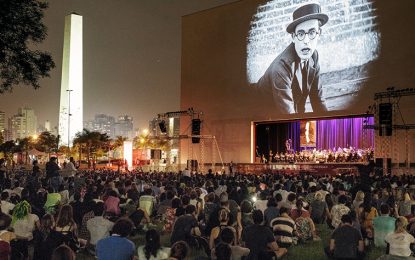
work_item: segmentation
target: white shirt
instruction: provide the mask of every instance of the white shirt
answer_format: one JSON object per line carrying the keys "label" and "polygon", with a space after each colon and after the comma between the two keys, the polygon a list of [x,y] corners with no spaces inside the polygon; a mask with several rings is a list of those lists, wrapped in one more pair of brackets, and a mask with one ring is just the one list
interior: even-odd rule
{"label": "white shirt", "polygon": [[36,222],[40,221],[39,220],[38,216],[34,214],[29,214],[28,216],[22,219],[16,220],[14,224],[11,226],[14,228],[14,232],[16,236],[25,238],[29,240],[33,240],[33,231],[35,230],[36,226]]}
{"label": "white shirt", "polygon": [[393,232],[386,235],[385,240],[390,246],[389,253],[391,255],[398,256],[407,257],[411,255],[410,244],[415,242],[415,238],[410,234],[406,232],[398,233]]}
{"label": "white shirt", "polygon": [[6,214],[10,215],[10,211],[14,209],[15,205],[14,204],[7,201],[1,200],[1,211]]}
{"label": "white shirt", "polygon": [[102,216],[97,216],[87,221],[87,228],[90,233],[90,242],[92,245],[96,245],[98,240],[102,239],[103,238],[109,237],[109,233],[112,228],[114,224],[114,223],[106,219]]}
{"label": "white shirt", "polygon": [[[161,247],[157,252],[157,256],[155,257],[152,255],[151,254],[149,260],[155,260],[164,259],[168,259],[170,254],[170,248]],[[138,250],[138,258],[139,260],[143,259],[147,259],[145,255],[144,248],[145,246],[143,245],[141,246],[139,246],[137,252]]]}
{"label": "white shirt", "polygon": [[267,207],[267,205],[268,201],[266,200],[258,200],[256,201],[255,201],[254,205],[255,209],[263,211],[261,212],[264,213],[264,212]]}

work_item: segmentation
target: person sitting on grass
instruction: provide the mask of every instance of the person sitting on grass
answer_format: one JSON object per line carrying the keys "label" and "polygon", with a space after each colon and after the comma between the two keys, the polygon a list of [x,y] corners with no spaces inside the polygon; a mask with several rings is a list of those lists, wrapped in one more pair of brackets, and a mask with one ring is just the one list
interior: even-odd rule
{"label": "person sitting on grass", "polygon": [[135,244],[127,238],[133,230],[133,222],[127,218],[120,218],[114,225],[112,229],[112,235],[108,237],[102,239],[97,242],[96,249],[96,254],[99,260],[115,260],[113,259],[122,260],[130,260],[134,258],[135,252]]}
{"label": "person sitting on grass", "polygon": [[[240,260],[244,257],[248,256],[250,252],[251,251],[247,248],[235,245],[231,245],[234,243],[235,239],[235,235],[234,230],[231,230],[233,229],[227,227],[227,228],[222,229],[220,233],[221,243],[219,244],[224,244],[229,245],[229,246],[231,250],[231,259],[234,260]],[[211,254],[211,258],[214,259],[218,259],[216,254],[216,250],[218,247],[217,245],[214,250],[212,250]]]}
{"label": "person sitting on grass", "polygon": [[415,257],[411,256],[412,254],[410,246],[415,243],[415,238],[410,234],[406,230],[408,222],[406,218],[401,216],[396,219],[395,224],[395,231],[386,235],[385,240],[389,247],[388,254],[383,256],[378,259],[382,260],[386,260],[407,259],[415,259]]}
{"label": "person sitting on grass", "polygon": [[152,229],[151,229],[146,232],[145,241],[146,244],[138,247],[138,259],[155,260],[168,259],[168,258],[170,254],[170,248],[165,248],[161,246],[160,241],[160,236],[156,230]]}
{"label": "person sitting on grass", "polygon": [[362,236],[359,231],[355,229],[352,225],[352,217],[348,214],[346,214],[341,217],[341,223],[338,228],[333,231],[328,248],[325,248],[325,252],[330,259],[352,259],[359,260],[364,258],[364,242]]}
{"label": "person sitting on grass", "polygon": [[247,259],[258,259],[259,255],[263,254],[267,254],[271,257],[275,257],[279,258],[287,253],[287,249],[279,247],[275,240],[271,230],[267,227],[262,225],[264,219],[263,214],[261,210],[253,210],[253,218],[254,224],[250,226],[243,230],[242,235],[242,240],[246,247],[250,249],[250,253]]}

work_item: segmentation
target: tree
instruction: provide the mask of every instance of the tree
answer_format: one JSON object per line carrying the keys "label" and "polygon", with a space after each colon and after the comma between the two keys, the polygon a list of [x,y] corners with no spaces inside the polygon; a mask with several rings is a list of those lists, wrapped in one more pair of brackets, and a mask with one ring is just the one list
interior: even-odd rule
{"label": "tree", "polygon": [[[96,154],[100,148],[101,149],[102,149],[108,146],[110,140],[107,134],[106,133],[102,134],[98,132],[92,132],[86,129],[83,129],[83,131],[77,133],[73,141],[74,145],[87,148],[86,149],[87,155],[88,167],[92,166],[91,165],[91,159],[95,160],[96,158]],[[82,155],[82,148],[80,151],[80,155]]]}
{"label": "tree", "polygon": [[46,153],[48,153],[48,157],[50,157],[50,153],[55,152],[57,152],[58,148],[58,137],[54,135],[47,131],[46,131],[44,132],[43,132],[39,135],[35,144],[35,148],[39,151]]}
{"label": "tree", "polygon": [[16,144],[15,143],[13,140],[9,140],[11,141],[7,141],[1,144],[0,145],[0,152],[2,152],[3,153],[6,160],[6,161],[10,162],[13,158],[13,154],[15,149]]}
{"label": "tree", "polygon": [[29,49],[29,46],[34,46],[42,42],[46,37],[47,28],[42,21],[44,14],[44,10],[48,7],[47,3],[37,0],[18,0],[12,1],[0,1],[0,93],[11,92],[14,86],[21,83],[32,86],[35,90],[40,87],[39,82],[39,78],[50,77],[49,72],[55,65],[50,54],[42,51]]}
{"label": "tree", "polygon": [[[128,139],[128,138],[121,136],[117,136],[112,146],[113,153],[113,157],[114,157],[115,152],[118,148],[123,146],[124,145],[124,141],[127,141]],[[123,151],[122,152],[123,154]]]}

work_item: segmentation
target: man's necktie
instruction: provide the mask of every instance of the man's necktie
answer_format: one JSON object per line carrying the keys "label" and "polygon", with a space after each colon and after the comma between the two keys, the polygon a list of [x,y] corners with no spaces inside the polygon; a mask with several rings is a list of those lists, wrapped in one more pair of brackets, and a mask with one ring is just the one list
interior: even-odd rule
{"label": "man's necktie", "polygon": [[308,87],[307,84],[308,86],[307,75],[308,77],[307,68],[307,61],[305,61],[300,64],[302,67],[301,71],[302,77],[302,90],[303,94],[306,93]]}

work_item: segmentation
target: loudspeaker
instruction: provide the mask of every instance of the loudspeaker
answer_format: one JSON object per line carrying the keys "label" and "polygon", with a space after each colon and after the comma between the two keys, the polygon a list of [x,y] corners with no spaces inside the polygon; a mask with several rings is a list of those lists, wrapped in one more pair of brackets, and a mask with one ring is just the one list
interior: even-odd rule
{"label": "loudspeaker", "polygon": [[392,115],[393,117],[392,110],[392,104],[390,103],[382,103],[380,104],[379,105],[379,127],[380,125],[379,132],[379,136],[391,136],[392,134]]}
{"label": "loudspeaker", "polygon": [[[201,120],[199,119],[192,119],[192,135],[200,135],[201,125]],[[200,142],[200,138],[198,137],[192,137],[192,143],[198,143]]]}
{"label": "loudspeaker", "polygon": [[[384,158],[376,158],[375,165],[375,173],[383,173],[384,162]],[[392,162],[391,158],[386,158],[386,165],[387,173],[389,173],[390,174],[392,170]]]}
{"label": "loudspeaker", "polygon": [[164,120],[163,119],[160,123],[159,121],[159,127],[162,133],[166,133],[167,131],[166,125]]}
{"label": "loudspeaker", "polygon": [[187,168],[191,171],[197,171],[198,167],[198,161],[196,160],[187,160]]}

